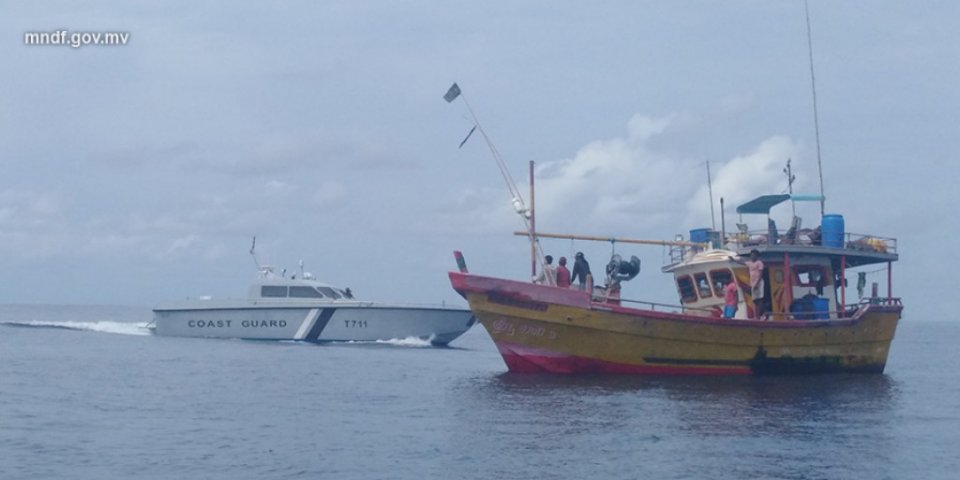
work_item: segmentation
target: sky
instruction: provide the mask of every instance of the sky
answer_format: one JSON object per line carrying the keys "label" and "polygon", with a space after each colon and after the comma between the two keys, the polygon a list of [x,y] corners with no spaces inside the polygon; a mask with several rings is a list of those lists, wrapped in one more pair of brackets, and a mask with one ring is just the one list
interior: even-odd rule
{"label": "sky", "polygon": [[[511,209],[509,192],[479,134],[457,147],[472,126],[465,98],[525,193],[528,162],[536,162],[538,229],[549,232],[668,240],[720,221],[719,198],[724,197],[727,230],[734,229],[736,205],[756,196],[787,191],[783,166],[791,159],[798,193],[820,192],[804,2],[797,0],[599,2],[279,1],[274,2],[84,1],[4,2],[0,16],[0,254],[0,303],[148,305],[200,295],[242,297],[256,272],[248,250],[255,235],[259,261],[294,271],[300,261],[318,278],[372,300],[464,304],[447,282],[455,250],[462,250],[472,272],[521,279],[529,277],[529,243],[511,234],[522,225]],[[960,142],[960,4],[950,1],[809,1],[826,211],[844,215],[847,231],[897,238],[901,261],[894,265],[894,295],[904,297],[907,318],[943,318],[957,262],[949,255],[960,236],[955,210]],[[616,252],[641,257],[644,271],[624,289],[624,296],[669,303],[677,301],[661,247],[617,245]],[[26,32],[127,32],[126,45],[25,45]],[[598,270],[613,252],[610,244],[544,239],[544,251],[560,257],[582,250]],[[804,227],[820,223],[816,204],[800,207]],[[441,98],[454,81],[464,94],[450,105]],[[788,204],[772,211],[780,226],[790,223]],[[706,167],[709,162],[716,219],[711,219]],[[871,273],[870,280],[885,283],[885,273]],[[766,219],[743,217],[758,229]]]}

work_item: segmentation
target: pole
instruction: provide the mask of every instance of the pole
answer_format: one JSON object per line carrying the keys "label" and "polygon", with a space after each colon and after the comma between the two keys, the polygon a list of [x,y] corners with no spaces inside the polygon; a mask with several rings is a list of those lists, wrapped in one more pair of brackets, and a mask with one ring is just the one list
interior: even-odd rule
{"label": "pole", "polygon": [[793,302],[792,279],[792,273],[790,265],[789,256],[788,252],[784,252],[784,268],[785,290],[785,299],[786,301],[784,307],[788,313],[790,310],[790,306]]}
{"label": "pole", "polygon": [[805,8],[809,59],[812,91],[814,118],[815,134],[817,153],[819,179],[821,200],[820,199],[821,209],[821,216],[823,216],[825,211],[825,202],[821,156],[819,128],[816,91],[812,45],[812,39],[808,1],[805,0],[804,4]]}
{"label": "pole", "polygon": [[892,304],[892,262],[888,262],[888,305]]}
{"label": "pole", "polygon": [[712,193],[712,182],[710,168],[710,163],[708,160],[706,163],[708,178],[708,188],[711,214],[712,230],[716,232],[716,226]]}
{"label": "pole", "polygon": [[841,259],[841,275],[840,279],[841,285],[841,298],[840,319],[845,315],[846,308],[845,299],[845,289],[846,283],[845,278],[846,260],[846,256],[842,254]]}
{"label": "pole", "polygon": [[[612,237],[591,236],[567,234],[558,234],[541,232],[537,233],[537,238],[548,238],[573,240],[594,241],[637,244],[665,246],[681,246],[705,248],[709,244],[683,241],[648,240]],[[526,236],[530,233],[516,231],[513,235],[522,236]]]}
{"label": "pole", "polygon": [[792,216],[796,217],[795,201],[792,196],[792,184],[795,178],[792,173],[791,159],[788,157],[787,166],[785,172],[787,176],[788,180],[788,192],[791,196],[791,200]]}
{"label": "pole", "polygon": [[721,246],[718,248],[725,248],[727,241],[726,242],[725,225],[724,200],[724,199],[723,197],[720,198],[721,214]]}
{"label": "pole", "polygon": [[535,220],[535,202],[534,171],[534,161],[530,160],[529,165],[530,198],[530,230],[531,252],[531,265],[533,278],[537,276],[537,251],[536,247],[537,243]]}

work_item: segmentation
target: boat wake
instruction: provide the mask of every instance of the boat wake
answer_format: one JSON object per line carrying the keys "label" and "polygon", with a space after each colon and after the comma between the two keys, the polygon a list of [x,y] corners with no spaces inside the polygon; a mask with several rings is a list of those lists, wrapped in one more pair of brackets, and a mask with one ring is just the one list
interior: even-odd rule
{"label": "boat wake", "polygon": [[144,336],[152,334],[152,330],[148,326],[149,322],[130,322],[108,321],[50,321],[29,320],[25,321],[0,321],[0,325],[29,328],[48,328],[63,329],[127,335],[137,335]]}
{"label": "boat wake", "polygon": [[425,347],[431,347],[433,346],[430,339],[424,339],[416,337],[406,337],[408,338],[400,339],[378,340],[375,343],[395,346],[420,348]]}

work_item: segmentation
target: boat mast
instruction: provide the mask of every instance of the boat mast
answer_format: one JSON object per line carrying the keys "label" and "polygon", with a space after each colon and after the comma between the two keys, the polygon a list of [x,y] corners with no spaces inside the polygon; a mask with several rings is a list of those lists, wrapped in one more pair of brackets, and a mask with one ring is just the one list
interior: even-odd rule
{"label": "boat mast", "polygon": [[531,242],[533,251],[537,261],[544,262],[544,256],[542,250],[537,242],[537,237],[532,224],[532,209],[527,209],[520,192],[502,157],[480,123],[472,108],[457,83],[454,83],[443,98],[449,103],[458,98],[462,99],[474,123],[474,127],[479,131],[497,165],[511,196],[511,202],[515,210],[521,217]]}
{"label": "boat mast", "polygon": [[791,196],[791,203],[792,213],[793,217],[796,217],[795,201],[793,197],[792,185],[796,177],[792,173],[791,160],[792,159],[788,158],[787,165],[783,171],[786,175],[788,180],[788,192]]}
{"label": "boat mast", "polygon": [[712,182],[710,168],[710,162],[706,160],[706,167],[708,179],[708,183],[709,199],[711,213],[712,229],[714,231],[716,231],[716,226],[714,208],[713,201],[712,186]]}
{"label": "boat mast", "polygon": [[823,178],[821,154],[819,128],[817,102],[812,44],[812,38],[809,13],[808,0],[804,0],[806,20],[809,60],[812,93],[815,133],[818,167],[820,191],[821,217],[825,212],[825,199]]}
{"label": "boat mast", "polygon": [[534,176],[534,167],[535,163],[532,159],[529,163],[530,200],[530,205],[529,214],[530,218],[531,260],[531,275],[536,278],[537,272],[537,243],[535,217],[535,199]]}

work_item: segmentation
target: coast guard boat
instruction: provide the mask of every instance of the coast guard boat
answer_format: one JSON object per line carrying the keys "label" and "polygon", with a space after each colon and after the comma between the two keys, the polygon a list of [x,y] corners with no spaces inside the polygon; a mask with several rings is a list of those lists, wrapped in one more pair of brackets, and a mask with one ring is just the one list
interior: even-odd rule
{"label": "coast guard boat", "polygon": [[206,297],[162,304],[154,308],[154,333],[164,336],[230,338],[266,340],[288,340],[312,342],[397,340],[413,338],[425,340],[436,346],[446,345],[464,333],[476,322],[469,309],[434,305],[416,305],[363,301],[355,298],[349,288],[345,289],[319,282],[310,273],[301,271],[299,276],[277,275],[270,266],[262,266],[257,262],[259,274],[245,299],[214,299]]}

